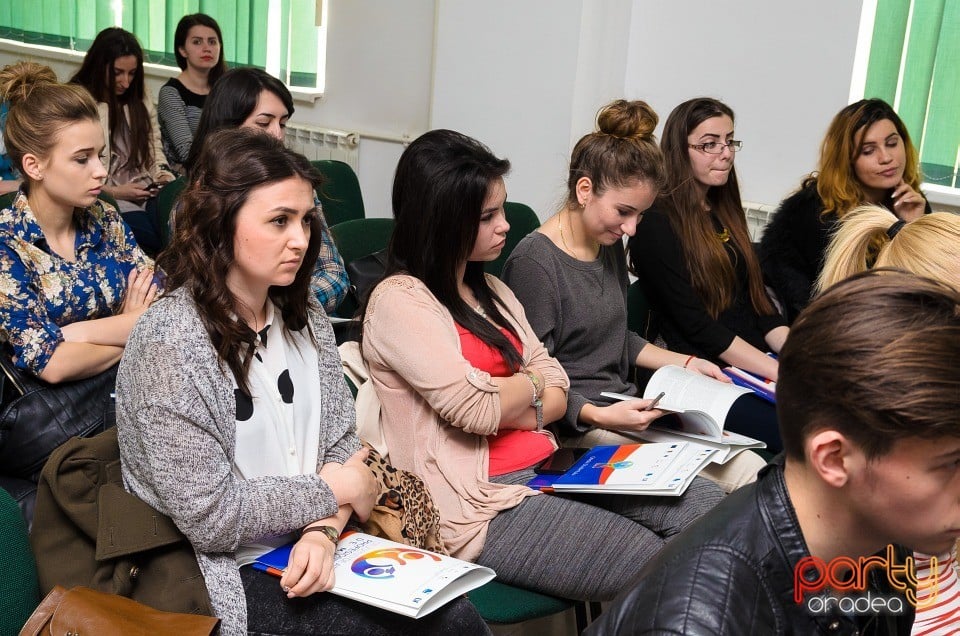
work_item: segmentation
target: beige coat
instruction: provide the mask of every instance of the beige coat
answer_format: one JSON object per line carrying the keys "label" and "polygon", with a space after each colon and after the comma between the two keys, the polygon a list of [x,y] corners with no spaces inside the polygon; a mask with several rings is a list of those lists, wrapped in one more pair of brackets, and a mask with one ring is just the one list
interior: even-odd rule
{"label": "beige coat", "polygon": [[[400,274],[384,280],[373,291],[364,320],[362,352],[381,404],[381,421],[392,464],[418,474],[427,484],[441,514],[441,534],[448,549],[456,557],[474,561],[482,550],[489,520],[502,510],[509,509],[537,492],[524,486],[495,484],[488,481],[489,452],[486,436],[497,432],[500,419],[499,390],[487,373],[473,367],[461,354],[460,340],[452,316],[418,279]],[[547,353],[525,318],[522,307],[508,287],[496,278],[488,275],[488,283],[504,302],[505,315],[512,316],[523,345],[524,366],[542,372],[547,387],[569,388],[568,377],[558,362]]]}

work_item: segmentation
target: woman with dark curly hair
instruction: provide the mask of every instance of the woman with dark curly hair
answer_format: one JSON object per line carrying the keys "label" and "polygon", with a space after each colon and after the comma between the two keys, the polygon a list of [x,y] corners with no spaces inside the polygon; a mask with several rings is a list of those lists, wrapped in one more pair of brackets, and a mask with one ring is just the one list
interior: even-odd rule
{"label": "woman with dark curly hair", "polygon": [[[274,634],[354,633],[372,634],[485,633],[485,625],[468,601],[462,598],[418,621],[323,593],[334,585],[333,560],[337,539],[351,515],[368,518],[380,489],[367,465],[356,434],[353,400],[345,382],[330,323],[310,300],[311,271],[320,248],[320,221],[312,193],[320,178],[309,162],[270,136],[244,130],[227,130],[212,135],[199,159],[195,178],[183,195],[184,206],[169,250],[163,251],[161,265],[168,276],[168,291],[135,327],[117,381],[117,421],[124,483],[130,491],[172,519],[194,547],[223,634],[269,633]],[[288,566],[279,581],[249,565],[261,555],[296,539]]]}

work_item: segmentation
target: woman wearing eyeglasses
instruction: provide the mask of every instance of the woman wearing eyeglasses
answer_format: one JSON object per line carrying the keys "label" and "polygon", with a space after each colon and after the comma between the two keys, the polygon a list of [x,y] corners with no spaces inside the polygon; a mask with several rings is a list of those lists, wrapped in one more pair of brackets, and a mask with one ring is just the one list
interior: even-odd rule
{"label": "woman wearing eyeglasses", "polygon": [[779,352],[789,331],[765,290],[758,262],[749,236],[734,167],[735,154],[743,145],[734,138],[734,113],[728,106],[712,98],[698,98],[679,104],[667,118],[661,143],[666,169],[666,185],[653,208],[646,212],[628,246],[630,261],[659,320],[660,334],[671,350],[712,360],[722,365],[733,365],[776,381],[779,364],[764,352]]}

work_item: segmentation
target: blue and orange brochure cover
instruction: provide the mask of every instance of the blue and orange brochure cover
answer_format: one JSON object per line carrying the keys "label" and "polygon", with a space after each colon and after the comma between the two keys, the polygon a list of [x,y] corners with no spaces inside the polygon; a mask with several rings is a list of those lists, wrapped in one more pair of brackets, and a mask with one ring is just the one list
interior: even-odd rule
{"label": "blue and orange brochure cover", "polygon": [[[342,535],[334,555],[335,583],[332,593],[414,618],[426,615],[466,592],[487,583],[495,577],[494,571],[489,568],[348,529]],[[252,564],[254,568],[279,577],[287,566],[293,543],[275,549],[261,556]]]}
{"label": "blue and orange brochure cover", "polygon": [[581,457],[571,468],[561,475],[540,475],[528,482],[528,486],[548,491],[586,492],[677,496],[683,493],[693,478],[710,460],[716,450],[691,442],[670,442],[666,443],[643,443],[594,447]]}

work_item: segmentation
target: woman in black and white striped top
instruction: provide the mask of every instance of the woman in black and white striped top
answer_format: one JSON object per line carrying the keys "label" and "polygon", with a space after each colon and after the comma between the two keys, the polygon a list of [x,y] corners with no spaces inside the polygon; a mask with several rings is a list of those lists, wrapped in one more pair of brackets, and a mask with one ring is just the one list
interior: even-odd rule
{"label": "woman in black and white striped top", "polygon": [[220,27],[213,18],[203,13],[185,15],[179,22],[174,37],[174,47],[177,64],[183,71],[175,78],[171,78],[161,87],[158,97],[158,117],[161,130],[163,151],[169,165],[179,172],[189,153],[207,95],[215,82],[227,69],[222,53],[222,37]]}

